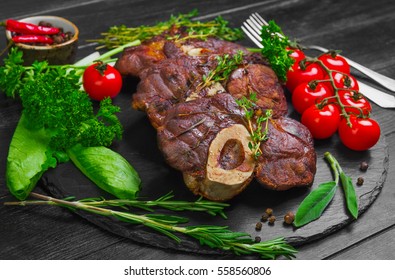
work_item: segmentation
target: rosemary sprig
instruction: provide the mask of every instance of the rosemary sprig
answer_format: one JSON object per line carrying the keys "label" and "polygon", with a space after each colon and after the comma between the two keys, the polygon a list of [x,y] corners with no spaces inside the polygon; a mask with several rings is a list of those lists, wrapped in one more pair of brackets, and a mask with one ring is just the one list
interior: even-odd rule
{"label": "rosemary sprig", "polygon": [[[128,27],[124,25],[110,27],[108,31],[101,34],[103,37],[99,39],[87,40],[92,42],[96,42],[100,44],[100,48],[106,47],[110,49],[120,46],[130,41],[139,40],[143,41],[149,39],[166,31],[173,27],[177,28],[182,27],[186,29],[187,35],[185,39],[192,38],[202,39],[203,40],[210,36],[214,36],[229,41],[235,41],[243,38],[243,34],[239,28],[232,28],[228,26],[228,21],[225,20],[220,16],[211,21],[205,22],[195,21],[191,18],[198,16],[198,12],[195,8],[193,11],[185,14],[171,15],[168,21],[159,22],[152,26],[143,25],[136,27]],[[170,37],[167,39],[176,39],[178,38]]]}
{"label": "rosemary sprig", "polygon": [[254,157],[257,158],[263,154],[260,148],[261,142],[268,140],[268,122],[272,115],[272,110],[267,110],[263,113],[260,109],[255,110],[257,99],[256,93],[252,92],[248,98],[245,96],[235,101],[245,112],[245,117],[247,121],[249,130],[251,137],[252,141],[248,143],[249,148],[253,153]]}
{"label": "rosemary sprig", "polygon": [[[178,224],[189,222],[187,218],[177,216],[158,214],[146,214],[144,215],[110,209],[89,204],[91,202],[62,200],[31,192],[31,196],[41,200],[39,201],[6,202],[5,205],[19,205],[23,206],[28,205],[51,205],[65,207],[71,210],[81,210],[103,216],[111,217],[124,222],[135,224],[142,224],[167,236],[178,242],[183,242],[177,234],[185,235],[198,240],[201,245],[206,245],[214,249],[220,249],[226,251],[230,251],[238,255],[242,255],[257,254],[261,257],[267,259],[274,259],[279,256],[283,256],[289,259],[295,257],[297,250],[287,243],[284,238],[279,238],[262,242],[255,243],[247,233],[230,231],[227,226],[200,225],[183,227]],[[165,201],[168,201],[166,194]]]}
{"label": "rosemary sprig", "polygon": [[237,69],[238,66],[242,64],[243,60],[243,51],[239,51],[233,55],[227,54],[216,56],[217,66],[206,75],[203,75],[201,83],[197,85],[196,91],[199,92],[204,88],[208,87],[217,82],[221,83],[222,82],[226,81],[233,70]]}

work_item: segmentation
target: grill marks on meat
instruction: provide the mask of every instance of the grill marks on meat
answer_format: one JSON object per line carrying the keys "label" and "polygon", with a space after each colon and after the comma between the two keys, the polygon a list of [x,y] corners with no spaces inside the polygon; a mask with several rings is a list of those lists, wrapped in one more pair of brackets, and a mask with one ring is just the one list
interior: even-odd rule
{"label": "grill marks on meat", "polygon": [[[117,69],[124,75],[138,76],[141,80],[133,97],[132,105],[136,109],[146,112],[151,123],[157,130],[158,145],[169,165],[183,173],[185,183],[192,192],[213,200],[228,200],[242,191],[255,176],[259,182],[268,188],[276,190],[285,190],[293,187],[310,185],[314,179],[316,158],[310,133],[303,125],[291,119],[284,117],[287,111],[287,105],[283,91],[274,72],[266,64],[259,55],[250,53],[243,47],[236,44],[211,38],[205,41],[188,40],[181,42],[169,41],[163,36],[157,36],[140,46],[129,48],[125,50],[116,64]],[[269,140],[261,144],[263,154],[255,162],[248,147],[250,137],[244,118],[244,113],[234,100],[248,95],[252,92],[256,92],[258,100],[256,105],[262,109],[273,109],[274,117],[269,124]],[[206,88],[200,91],[195,91],[204,76],[217,65],[216,56],[227,53],[234,54],[241,50],[245,53],[243,64],[231,74],[226,84],[213,87],[215,91]]]}
{"label": "grill marks on meat", "polygon": [[158,128],[158,144],[165,157],[165,160],[173,167],[183,172],[197,173],[205,169],[208,157],[210,144],[212,141],[221,130],[235,124],[240,124],[244,125],[243,112],[236,103],[231,95],[225,93],[216,95],[211,98],[202,98],[187,102],[177,104],[168,111],[163,126]]}

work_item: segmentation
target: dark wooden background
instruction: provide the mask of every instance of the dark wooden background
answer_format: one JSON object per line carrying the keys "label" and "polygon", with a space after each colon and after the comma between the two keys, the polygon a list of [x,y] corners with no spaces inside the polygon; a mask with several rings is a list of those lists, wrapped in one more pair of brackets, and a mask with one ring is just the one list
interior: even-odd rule
{"label": "dark wooden background", "polygon": [[[21,18],[34,15],[55,15],[65,17],[77,24],[80,30],[80,44],[77,57],[82,57],[92,52],[96,47],[85,40],[99,37],[100,32],[106,31],[110,26],[123,24],[134,26],[167,19],[170,14],[184,13],[196,8],[200,11],[199,20],[211,19],[220,14],[234,26],[240,26],[243,20],[252,12],[258,12],[267,19],[274,19],[291,38],[295,37],[307,44],[317,44],[330,48],[343,50],[343,54],[385,75],[395,78],[395,0],[357,1],[270,0],[266,1],[239,0],[205,1],[163,1],[157,0],[147,1],[115,0],[111,1],[89,0],[68,0],[60,1],[38,0],[19,0],[17,1],[1,1],[0,6],[0,21],[10,18]],[[0,170],[0,259],[206,259],[214,256],[189,254],[170,250],[163,250],[139,244],[107,232],[93,225],[64,209],[39,207],[20,208],[4,207],[3,202],[12,199],[5,185],[5,170]],[[298,259],[395,259],[395,124],[395,109],[383,109],[373,104],[374,116],[379,122],[389,147],[390,161],[389,173],[382,192],[374,203],[362,217],[345,228],[323,239],[298,247]],[[1,166],[5,166],[6,156],[11,135],[10,128],[16,126],[16,120],[7,117],[18,108],[12,105],[0,108],[0,116],[3,120],[0,127],[0,154]],[[5,38],[0,43],[0,49],[5,48]],[[244,40],[245,45],[252,46],[249,40]]]}

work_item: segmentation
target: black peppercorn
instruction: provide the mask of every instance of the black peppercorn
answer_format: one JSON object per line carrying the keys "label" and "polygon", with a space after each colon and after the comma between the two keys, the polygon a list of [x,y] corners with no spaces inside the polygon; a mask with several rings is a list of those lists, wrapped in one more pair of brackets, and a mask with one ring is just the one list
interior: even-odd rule
{"label": "black peppercorn", "polygon": [[364,161],[360,163],[360,170],[362,171],[366,171],[367,170],[369,166],[367,162]]}
{"label": "black peppercorn", "polygon": [[261,230],[262,226],[262,224],[263,223],[260,222],[256,223],[255,229],[257,230]]}
{"label": "black peppercorn", "polygon": [[357,184],[358,186],[362,186],[364,182],[364,179],[362,177],[358,177],[360,178],[357,178]]}
{"label": "black peppercorn", "polygon": [[271,216],[273,213],[273,209],[269,208],[267,208],[265,212],[268,216]]}
{"label": "black peppercorn", "polygon": [[267,213],[264,213],[261,218],[262,223],[263,222],[266,222],[268,220],[269,216]]}
{"label": "black peppercorn", "polygon": [[290,225],[291,224],[293,223],[295,216],[293,212],[290,212],[286,213],[284,217],[284,221],[285,223]]}
{"label": "black peppercorn", "polygon": [[254,241],[256,242],[254,243],[258,243],[261,242],[261,237],[257,236],[256,236]]}
{"label": "black peppercorn", "polygon": [[269,224],[274,224],[275,220],[276,222],[276,217],[273,215],[271,215],[268,219]]}

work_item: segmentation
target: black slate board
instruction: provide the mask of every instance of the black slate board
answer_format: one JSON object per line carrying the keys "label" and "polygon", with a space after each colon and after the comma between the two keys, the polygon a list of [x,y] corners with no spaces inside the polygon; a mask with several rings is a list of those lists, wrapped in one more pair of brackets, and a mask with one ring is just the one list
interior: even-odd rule
{"label": "black slate board", "polygon": [[[283,224],[282,220],[285,213],[289,211],[295,211],[300,203],[311,190],[307,188],[294,189],[284,192],[276,192],[265,189],[255,182],[250,185],[242,194],[228,202],[232,205],[226,209],[227,220],[202,213],[183,212],[178,214],[190,218],[190,224],[204,224],[227,225],[233,230],[247,232],[253,237],[258,236],[265,240],[283,236],[293,245],[299,245],[322,238],[351,223],[353,219],[348,215],[345,207],[343,192],[339,187],[333,200],[321,218],[299,229]],[[112,149],[120,153],[133,165],[140,175],[142,182],[141,198],[154,199],[173,190],[176,199],[193,201],[197,198],[184,186],[181,174],[167,165],[157,147],[155,131],[150,125],[144,113],[132,110],[130,106],[131,94],[135,89],[137,82],[128,80],[121,93],[113,102],[123,110],[119,116],[125,129],[123,140],[113,145]],[[371,150],[363,152],[354,152],[344,147],[336,135],[330,139],[315,142],[317,154],[317,172],[312,188],[316,188],[318,184],[333,179],[330,170],[323,158],[324,152],[329,151],[338,159],[346,173],[353,178],[354,182],[361,176],[365,178],[365,184],[356,187],[356,192],[359,199],[359,209],[360,219],[364,219],[362,213],[368,209],[382,189],[388,169],[388,150],[383,136]],[[177,243],[166,237],[142,226],[131,225],[108,218],[82,212],[75,212],[80,216],[92,223],[111,232],[138,242],[162,248],[169,248],[191,252],[209,254],[224,253],[200,246],[195,240],[184,238],[182,243]],[[108,196],[100,190],[92,183],[71,163],[62,164],[46,173],[40,183],[40,187],[52,195],[60,198],[71,195],[81,198],[103,196]],[[264,211],[268,207],[273,208],[274,213],[277,217],[277,222],[271,226],[265,223],[260,231],[255,231],[255,225],[259,220]],[[368,161],[369,168],[365,173],[359,170],[360,161]],[[298,114],[290,112],[289,116],[298,119]]]}

